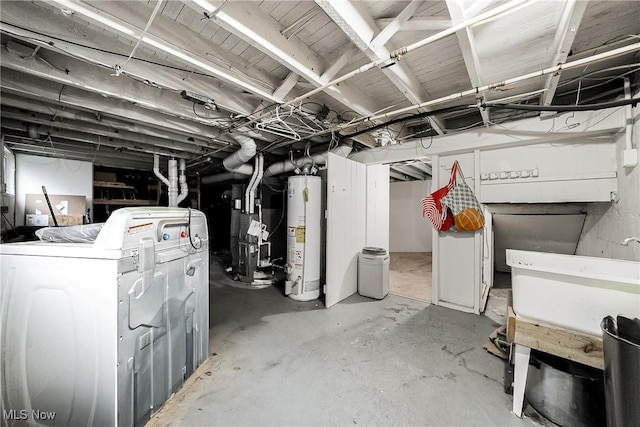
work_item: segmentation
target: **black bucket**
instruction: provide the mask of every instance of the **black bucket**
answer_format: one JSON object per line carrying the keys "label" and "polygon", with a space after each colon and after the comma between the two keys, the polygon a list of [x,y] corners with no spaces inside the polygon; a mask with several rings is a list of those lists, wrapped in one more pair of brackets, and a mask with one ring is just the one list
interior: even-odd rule
{"label": "black bucket", "polygon": [[608,316],[601,321],[601,328],[603,332],[604,362],[604,375],[606,388],[607,422],[608,427],[620,426],[631,427],[640,426],[640,345],[637,332],[630,334],[629,328],[624,326],[630,323],[636,330],[640,328],[638,319],[628,319],[618,315],[617,323],[612,317]]}

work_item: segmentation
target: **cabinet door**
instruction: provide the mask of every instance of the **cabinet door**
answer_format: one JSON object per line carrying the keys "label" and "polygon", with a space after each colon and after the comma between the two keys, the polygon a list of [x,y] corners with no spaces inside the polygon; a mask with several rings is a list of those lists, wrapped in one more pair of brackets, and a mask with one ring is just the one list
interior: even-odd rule
{"label": "cabinet door", "polygon": [[[442,232],[434,231],[433,238],[433,263],[432,300],[434,304],[466,312],[479,313],[481,304],[482,247],[483,229],[472,232],[456,232],[450,231]],[[434,189],[442,187],[448,182],[453,161],[457,160],[464,174],[467,185],[474,190],[475,153],[466,153],[458,155],[443,157],[433,156],[433,175]]]}
{"label": "cabinet door", "polygon": [[327,167],[327,215],[325,304],[327,308],[357,292],[357,269],[358,255],[366,243],[366,165],[329,153]]}

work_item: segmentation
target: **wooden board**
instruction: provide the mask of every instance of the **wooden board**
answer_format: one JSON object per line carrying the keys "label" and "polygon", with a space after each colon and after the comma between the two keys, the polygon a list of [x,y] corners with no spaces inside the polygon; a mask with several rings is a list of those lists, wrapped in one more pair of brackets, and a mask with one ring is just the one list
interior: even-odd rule
{"label": "wooden board", "polygon": [[602,338],[581,333],[554,325],[550,325],[520,317],[513,312],[510,293],[508,300],[507,340],[511,342],[522,345],[527,347],[600,369],[604,369],[603,346]]}

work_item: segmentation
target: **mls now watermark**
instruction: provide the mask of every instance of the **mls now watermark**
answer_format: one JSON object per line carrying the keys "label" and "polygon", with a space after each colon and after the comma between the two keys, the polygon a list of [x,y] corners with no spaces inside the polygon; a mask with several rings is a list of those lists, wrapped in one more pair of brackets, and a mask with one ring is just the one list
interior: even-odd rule
{"label": "mls now watermark", "polygon": [[42,421],[47,420],[54,420],[56,416],[56,412],[50,411],[32,410],[28,410],[24,409],[20,410],[15,409],[5,410],[3,408],[3,418],[6,420],[10,420],[25,421],[30,419]]}

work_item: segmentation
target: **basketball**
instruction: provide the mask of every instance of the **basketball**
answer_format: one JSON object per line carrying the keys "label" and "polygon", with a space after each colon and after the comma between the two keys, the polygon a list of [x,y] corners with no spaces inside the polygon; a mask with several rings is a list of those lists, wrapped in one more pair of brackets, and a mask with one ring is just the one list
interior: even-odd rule
{"label": "basketball", "polygon": [[473,208],[465,208],[456,215],[454,217],[454,223],[456,231],[472,231],[480,229],[484,226],[484,219],[481,213],[477,210]]}

